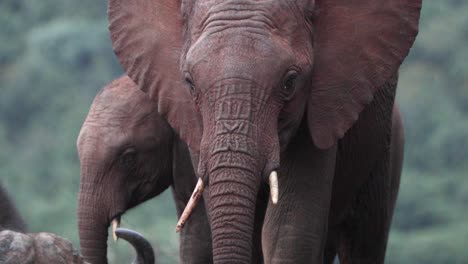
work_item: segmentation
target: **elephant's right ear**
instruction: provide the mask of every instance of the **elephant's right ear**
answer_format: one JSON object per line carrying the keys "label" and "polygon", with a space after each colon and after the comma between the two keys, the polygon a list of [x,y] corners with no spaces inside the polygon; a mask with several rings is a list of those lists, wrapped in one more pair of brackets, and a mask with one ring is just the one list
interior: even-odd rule
{"label": "elephant's right ear", "polygon": [[109,26],[113,48],[121,64],[131,79],[158,104],[158,110],[168,121],[173,128],[192,150],[198,153],[202,132],[201,119],[179,70],[179,60],[181,55],[183,24],[180,1],[174,0],[109,0],[108,12]]}

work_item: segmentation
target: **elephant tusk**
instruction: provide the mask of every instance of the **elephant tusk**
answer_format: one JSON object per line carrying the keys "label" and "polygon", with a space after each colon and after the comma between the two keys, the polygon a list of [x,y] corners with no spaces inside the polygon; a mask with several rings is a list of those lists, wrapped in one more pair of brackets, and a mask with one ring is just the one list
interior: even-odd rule
{"label": "elephant tusk", "polygon": [[197,204],[202,194],[204,189],[204,185],[202,180],[203,179],[199,178],[194,190],[182,214],[176,226],[176,232],[181,232],[179,231],[183,228],[192,212]]}
{"label": "elephant tusk", "polygon": [[118,218],[114,218],[112,221],[112,234],[114,241],[117,241],[118,239],[118,237],[116,233],[117,228],[119,228],[120,224],[120,220]]}
{"label": "elephant tusk", "polygon": [[272,171],[269,177],[270,190],[271,198],[273,204],[277,204],[278,200],[279,192],[278,175],[276,171]]}
{"label": "elephant tusk", "polygon": [[148,240],[147,240],[139,233],[129,229],[121,228],[117,228],[115,232],[117,236],[123,239],[131,244],[134,248],[137,254],[137,256],[132,263],[135,264],[143,264],[147,263],[150,264],[154,264],[155,262],[154,250]]}

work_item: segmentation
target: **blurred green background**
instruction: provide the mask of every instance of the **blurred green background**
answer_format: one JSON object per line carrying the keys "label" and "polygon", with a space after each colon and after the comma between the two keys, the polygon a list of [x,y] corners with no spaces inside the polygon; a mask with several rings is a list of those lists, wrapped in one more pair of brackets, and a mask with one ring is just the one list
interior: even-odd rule
{"label": "blurred green background", "polygon": [[[76,212],[79,181],[79,167],[75,143],[80,127],[94,96],[101,87],[120,75],[122,71],[113,54],[107,28],[106,1],[84,0],[0,0],[0,179],[16,202],[32,232],[48,231],[70,239],[78,247]],[[442,264],[468,263],[468,23],[468,1],[459,0],[433,1],[425,0],[417,42],[400,71],[398,98],[404,115],[407,139],[404,171],[387,254],[387,263],[396,264],[411,263]],[[142,232],[150,239],[158,252],[160,263],[176,263],[178,254],[178,237],[174,231],[176,216],[170,191],[161,196],[128,213],[123,219],[123,226]],[[129,263],[133,252],[124,242],[109,242],[111,263]]]}

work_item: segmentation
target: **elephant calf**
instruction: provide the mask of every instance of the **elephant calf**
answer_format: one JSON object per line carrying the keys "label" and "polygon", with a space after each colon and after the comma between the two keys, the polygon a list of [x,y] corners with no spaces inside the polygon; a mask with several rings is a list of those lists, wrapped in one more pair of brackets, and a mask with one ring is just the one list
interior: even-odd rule
{"label": "elephant calf", "polygon": [[[61,264],[63,263],[76,264],[86,263],[74,247],[70,241],[51,233],[26,233],[26,226],[24,221],[5,190],[0,184],[0,264],[26,264],[30,263],[43,264]],[[136,264],[150,264],[154,263],[154,253],[148,241],[144,239],[141,235],[131,230],[123,229],[116,229],[116,235],[127,241],[134,246],[137,253]]]}
{"label": "elephant calf", "polygon": [[0,232],[0,263],[27,263],[50,264],[61,263],[80,264],[85,263],[77,251],[69,241],[55,235],[47,233],[25,234],[8,230]]}
{"label": "elephant calf", "polygon": [[[157,107],[128,77],[124,76],[116,80],[101,90],[95,98],[78,137],[77,144],[80,160],[81,178],[78,215],[80,243],[83,255],[88,262],[95,263],[107,263],[106,254],[107,229],[112,224],[114,228],[119,225],[120,217],[128,210],[158,195],[171,185],[179,216],[186,205],[197,180],[194,173],[187,147],[175,134],[167,122],[159,115]],[[212,263],[211,250],[211,233],[204,207],[202,204],[195,211],[190,220],[190,225],[181,232],[180,254],[182,263]]]}
{"label": "elephant calf", "polygon": [[[56,235],[49,233],[45,233],[25,234],[9,230],[5,230],[0,233],[0,263],[13,264],[27,264],[31,263],[40,264],[86,264],[79,252],[75,249],[70,241]],[[125,229],[117,229],[116,232],[118,236],[127,241],[134,246],[137,253],[136,260],[132,263],[137,264],[154,264],[154,253],[152,248],[148,241],[139,234],[131,230]]]}

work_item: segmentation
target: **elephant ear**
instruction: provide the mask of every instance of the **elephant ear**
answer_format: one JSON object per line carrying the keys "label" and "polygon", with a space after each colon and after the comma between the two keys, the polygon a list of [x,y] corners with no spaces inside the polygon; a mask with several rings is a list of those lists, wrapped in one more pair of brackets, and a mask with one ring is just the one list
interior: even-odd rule
{"label": "elephant ear", "polygon": [[183,82],[179,67],[179,60],[181,55],[183,24],[180,0],[109,0],[108,10],[109,26],[113,48],[121,64],[130,78],[157,103],[160,114],[165,117],[171,126],[179,135],[194,151],[198,153],[202,130],[200,117],[196,109],[190,93]]}
{"label": "elephant ear", "polygon": [[418,27],[421,4],[421,0],[315,0],[316,9],[315,26],[315,49],[311,92],[308,104],[307,116],[310,132],[315,145],[320,148],[325,149],[335,144],[355,122],[363,108],[372,101],[374,93],[396,72],[412,46],[418,31]]}

